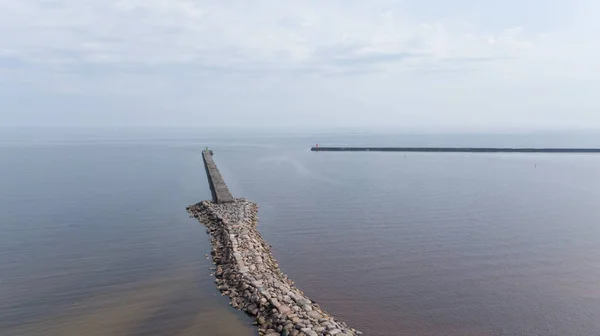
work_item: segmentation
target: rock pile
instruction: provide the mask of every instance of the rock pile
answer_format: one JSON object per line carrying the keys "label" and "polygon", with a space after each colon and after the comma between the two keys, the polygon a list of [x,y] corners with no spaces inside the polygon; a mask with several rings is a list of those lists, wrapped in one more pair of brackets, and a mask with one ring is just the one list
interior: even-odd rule
{"label": "rock pile", "polygon": [[273,336],[281,335],[288,336],[353,336],[361,333],[336,320],[303,294],[286,275],[282,273],[270,250],[270,246],[264,240],[256,228],[257,222],[257,205],[244,199],[235,199],[233,203],[216,204],[208,201],[202,202],[188,207],[188,213],[204,224],[211,236],[213,260],[216,266],[215,272],[217,287],[223,294],[231,298],[230,304],[254,317],[258,326],[260,335]]}

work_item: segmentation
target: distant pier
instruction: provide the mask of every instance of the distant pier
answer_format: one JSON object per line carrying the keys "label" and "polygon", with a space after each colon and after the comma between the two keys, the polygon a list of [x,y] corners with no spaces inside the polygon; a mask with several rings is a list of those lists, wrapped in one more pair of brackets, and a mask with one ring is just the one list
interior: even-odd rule
{"label": "distant pier", "polygon": [[348,151],[353,152],[367,152],[371,151],[378,152],[433,152],[456,153],[600,153],[600,148],[500,148],[478,147],[312,147],[311,151],[344,152]]}

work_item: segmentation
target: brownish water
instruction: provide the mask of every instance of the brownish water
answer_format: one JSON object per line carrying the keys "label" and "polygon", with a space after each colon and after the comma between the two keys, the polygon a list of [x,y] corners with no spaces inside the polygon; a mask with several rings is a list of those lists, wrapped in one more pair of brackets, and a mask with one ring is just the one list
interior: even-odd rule
{"label": "brownish water", "polygon": [[236,315],[213,297],[206,296],[206,290],[193,283],[194,276],[181,271],[178,278],[167,278],[144,281],[118,286],[107,286],[104,293],[99,293],[86,298],[77,298],[67,304],[57,305],[56,310],[30,320],[16,320],[13,325],[4,326],[2,333],[8,335],[46,335],[50,336],[79,335],[117,336],[124,335],[177,335],[181,336],[202,335],[254,335],[251,330],[240,317]]}
{"label": "brownish water", "polygon": [[205,256],[211,249],[202,225],[187,217],[185,206],[209,196],[204,179],[201,160],[194,148],[172,148],[146,145],[69,143],[64,144],[13,144],[0,146],[0,222],[2,226],[0,241],[0,335],[57,335],[256,335],[250,319],[228,306],[227,300],[217,294],[209,268],[213,265]]}
{"label": "brownish water", "polygon": [[[0,149],[0,335],[255,335],[249,319],[228,306],[226,299],[217,295],[206,256],[210,248],[204,228],[186,216],[185,205],[210,197],[199,152],[208,144],[215,149],[215,159],[234,196],[244,196],[260,204],[260,229],[284,271],[309,295],[329,311],[369,335],[500,335],[600,336],[600,206],[600,155],[415,154],[381,153],[309,153],[312,137],[249,138],[153,135],[147,137],[52,141],[3,142]],[[331,145],[438,145],[525,146],[560,146],[556,139],[518,138],[525,143],[506,143],[516,137],[483,138],[395,137],[356,143],[356,137],[329,137]]]}
{"label": "brownish water", "polygon": [[301,150],[282,151],[275,149],[248,154],[248,149],[228,149],[216,157],[234,194],[244,194],[261,204],[261,232],[272,245],[283,269],[314,299],[326,307],[330,312],[370,335],[556,335],[600,335],[600,206],[600,155],[510,155],[418,154],[405,156],[397,153],[312,153]]}

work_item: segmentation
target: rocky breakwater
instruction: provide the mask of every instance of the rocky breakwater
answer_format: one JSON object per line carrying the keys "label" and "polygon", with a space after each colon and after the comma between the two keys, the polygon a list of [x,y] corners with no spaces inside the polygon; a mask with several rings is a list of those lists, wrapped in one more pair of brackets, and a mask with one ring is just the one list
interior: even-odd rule
{"label": "rocky breakwater", "polygon": [[243,199],[236,199],[231,203],[218,204],[206,201],[188,207],[188,212],[205,225],[211,236],[212,246],[211,254],[214,262],[217,287],[223,294],[231,298],[230,305],[244,311],[255,319],[260,335],[274,336],[278,335],[291,336],[346,336],[362,334],[335,319],[323,310],[318,304],[306,297],[280,269],[270,250],[270,246],[263,239],[256,227],[258,222],[257,212],[258,208],[256,204]]}

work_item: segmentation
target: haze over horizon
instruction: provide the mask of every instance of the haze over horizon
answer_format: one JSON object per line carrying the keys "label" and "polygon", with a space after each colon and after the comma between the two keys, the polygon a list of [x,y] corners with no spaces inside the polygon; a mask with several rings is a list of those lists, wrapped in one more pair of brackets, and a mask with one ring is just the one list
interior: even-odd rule
{"label": "haze over horizon", "polygon": [[122,0],[118,1],[28,0],[0,4],[0,127],[145,127],[326,128],[331,127],[400,129],[418,132],[501,131],[568,129],[600,129],[600,78],[600,46],[595,35],[599,28],[600,4],[592,0],[568,1],[515,0],[474,2],[465,0],[347,1],[293,1],[282,3],[265,0],[248,3],[237,0],[222,2],[179,0]]}

